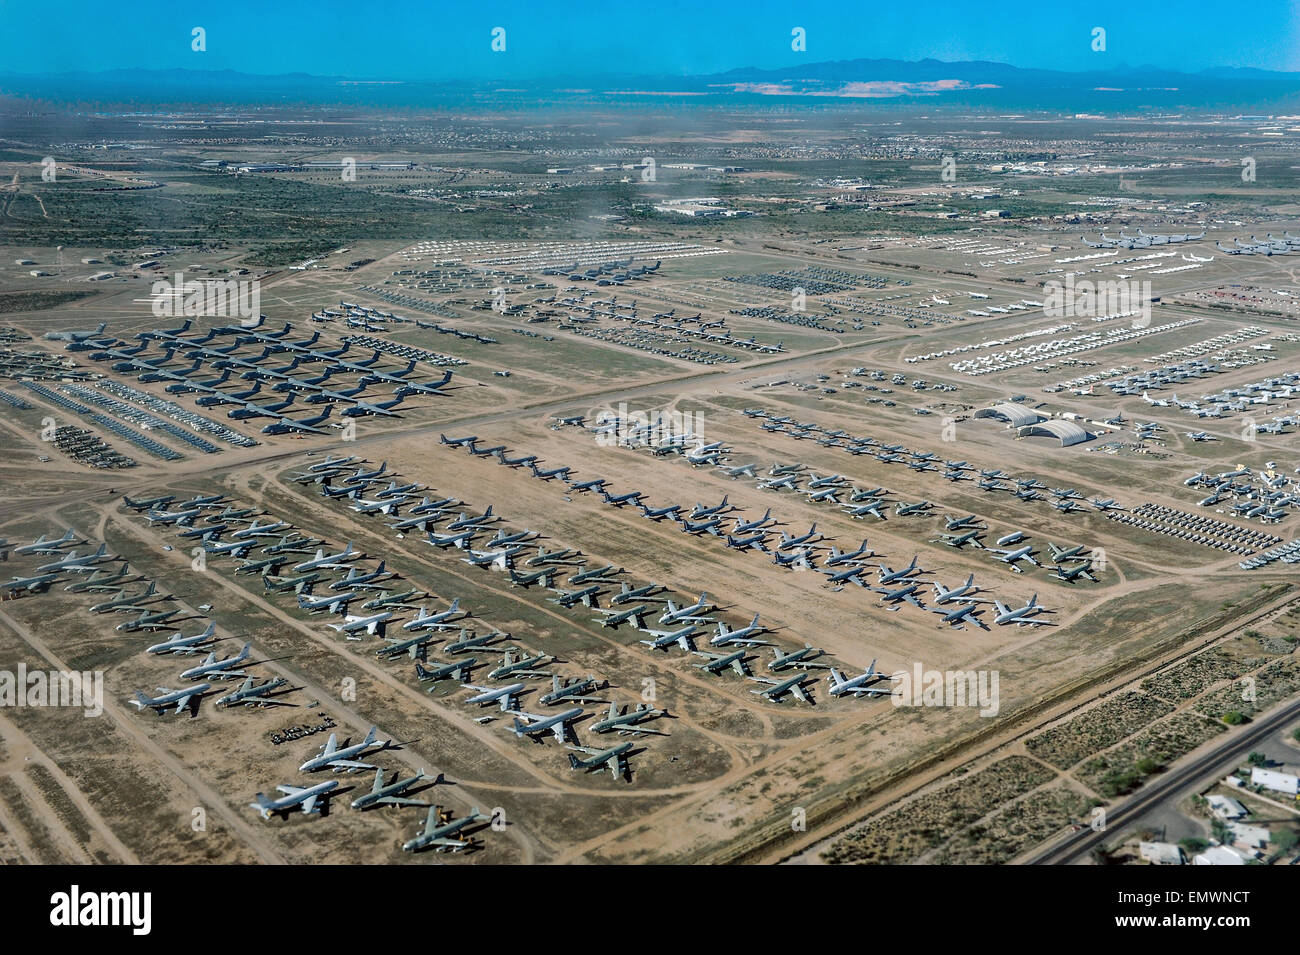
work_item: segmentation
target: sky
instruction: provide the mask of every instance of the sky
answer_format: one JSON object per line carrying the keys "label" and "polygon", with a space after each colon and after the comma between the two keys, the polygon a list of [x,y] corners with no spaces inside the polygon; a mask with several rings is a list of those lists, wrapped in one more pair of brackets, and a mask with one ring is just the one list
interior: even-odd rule
{"label": "sky", "polygon": [[[147,0],[112,3],[65,0],[53,4],[0,0],[0,72],[49,73],[137,68],[227,70],[258,74],[304,73],[365,79],[502,81],[625,74],[704,75],[742,67],[779,68],[810,62],[863,58],[989,60],[1017,66],[1075,70],[1148,65],[1190,71],[1219,66],[1300,71],[1300,0],[1183,0],[1088,0],[1003,0],[928,0],[894,3],[743,0],[725,4],[671,0],[551,0],[460,2],[369,0],[269,0],[192,4]],[[806,50],[792,50],[792,29],[805,30]],[[194,28],[205,30],[206,51],[192,50]],[[494,28],[504,28],[504,52],[492,50]],[[1105,29],[1105,52],[1094,51],[1093,30]]]}

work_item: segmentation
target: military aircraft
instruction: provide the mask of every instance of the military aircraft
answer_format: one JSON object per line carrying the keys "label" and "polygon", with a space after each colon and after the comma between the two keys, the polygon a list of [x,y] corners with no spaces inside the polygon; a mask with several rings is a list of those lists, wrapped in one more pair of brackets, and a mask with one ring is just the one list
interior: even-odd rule
{"label": "military aircraft", "polygon": [[[913,581],[901,587],[892,589],[885,587],[870,587],[869,589],[881,594],[881,603],[889,605],[896,604],[901,601],[905,601],[921,609],[925,609],[918,598],[917,593],[921,585],[922,581]],[[890,609],[898,609],[891,605]]]}
{"label": "military aircraft", "polygon": [[318,569],[329,569],[333,570],[350,568],[355,561],[364,556],[355,550],[350,540],[345,549],[335,554],[326,555],[323,549],[318,549],[315,558],[295,564],[292,569],[294,573],[301,573]]}
{"label": "military aircraft", "polygon": [[246,706],[266,706],[275,705],[277,701],[270,698],[269,694],[273,691],[288,684],[288,680],[284,678],[278,678],[268,679],[264,684],[256,685],[253,677],[248,677],[240,688],[216,700],[213,705],[220,706],[229,706],[237,703]]}
{"label": "military aircraft", "polygon": [[1045,609],[1037,602],[1035,593],[1024,606],[1016,608],[1009,608],[995,600],[994,605],[997,612],[994,622],[1001,625],[1013,624],[1021,626],[1057,625],[1050,621],[1039,619],[1036,615]]}
{"label": "military aircraft", "polygon": [[1017,565],[1020,560],[1026,560],[1035,566],[1042,566],[1034,556],[1036,552],[1031,544],[1015,549],[1004,549],[996,548],[989,550],[995,561],[1007,563],[1014,572],[1023,573],[1022,569]]}
{"label": "military aircraft", "polygon": [[88,592],[107,592],[120,590],[122,584],[139,580],[141,575],[130,573],[128,565],[124,564],[120,571],[113,575],[102,576],[102,570],[97,569],[90,578],[77,581],[67,585],[64,589],[73,593]]}
{"label": "military aircraft", "polygon": [[[299,608],[310,613],[317,613],[325,611],[337,614],[345,611],[349,602],[357,598],[358,594],[353,591],[337,594],[329,594],[314,599],[303,593],[298,593],[298,602]],[[295,581],[285,581],[285,584],[291,584]]]}
{"label": "military aircraft", "polygon": [[104,561],[116,559],[107,554],[106,544],[101,543],[96,552],[79,557],[75,552],[59,560],[36,567],[37,574],[69,571],[77,573],[92,573],[95,565]]}
{"label": "military aircraft", "polygon": [[583,770],[587,773],[599,771],[607,766],[614,777],[621,777],[627,782],[631,783],[631,775],[627,757],[635,744],[631,742],[625,742],[604,750],[585,746],[569,746],[573,750],[589,754],[589,758],[583,759],[570,754],[568,758],[572,770]]}
{"label": "military aircraft", "polygon": [[687,652],[696,652],[692,641],[699,628],[694,624],[690,624],[677,630],[663,630],[647,629],[646,631],[653,639],[639,641],[652,649],[666,650],[675,643]]}
{"label": "military aircraft", "polygon": [[403,630],[411,631],[424,630],[448,630],[457,628],[452,623],[466,619],[471,615],[467,612],[461,611],[459,607],[459,599],[457,596],[446,610],[433,613],[429,613],[423,605],[419,608],[416,616],[402,624]]}
{"label": "military aircraft", "polygon": [[870,685],[889,678],[881,671],[876,670],[875,665],[877,661],[874,658],[862,674],[851,677],[844,677],[835,666],[830,668],[827,680],[830,694],[836,698],[847,693],[857,697],[864,695],[875,696],[892,694],[892,690],[874,687]]}
{"label": "military aircraft", "polygon": [[964,629],[964,622],[970,622],[987,631],[989,628],[976,616],[978,604],[974,602],[968,602],[954,606],[930,606],[930,612],[941,614],[941,623],[946,623],[959,630]]}
{"label": "military aircraft", "polygon": [[504,653],[502,663],[487,674],[490,679],[501,679],[507,676],[514,675],[529,677],[546,677],[552,675],[547,671],[534,669],[535,664],[545,665],[548,661],[547,655],[541,654],[531,657],[524,656],[521,650],[519,659],[515,658],[513,649],[509,649]]}
{"label": "military aircraft", "polygon": [[196,704],[199,698],[211,689],[211,684],[201,683],[189,688],[174,691],[165,687],[156,688],[161,695],[153,698],[147,697],[143,692],[137,691],[134,698],[127,701],[139,710],[147,706],[153,709],[160,715],[174,704],[174,713],[179,713]]}
{"label": "military aircraft", "polygon": [[[513,729],[517,737],[527,736],[536,739],[537,735],[549,731],[562,743],[567,742],[573,734],[569,724],[574,720],[584,715],[586,711],[579,707],[575,707],[550,716],[542,716],[519,711],[514,720]],[[532,721],[528,723],[521,722],[519,716]]]}
{"label": "military aircraft", "polygon": [[616,703],[611,703],[607,716],[591,725],[590,729],[593,733],[602,734],[606,732],[614,731],[622,735],[630,734],[635,735],[649,734],[654,735],[668,735],[662,731],[646,728],[640,724],[666,714],[666,711],[653,708],[647,703],[638,704],[633,710],[620,709]]}
{"label": "military aircraft", "polygon": [[256,794],[255,801],[249,806],[258,810],[264,820],[269,818],[274,814],[282,814],[287,816],[288,811],[300,805],[303,813],[320,813],[319,803],[328,798],[328,794],[339,785],[337,780],[331,780],[311,787],[304,788],[285,785],[276,787],[278,791],[286,794],[281,798],[273,800],[260,792]]}
{"label": "military aircraft", "polygon": [[814,702],[802,684],[810,678],[806,673],[801,672],[783,680],[779,680],[758,676],[749,676],[748,679],[768,685],[766,689],[754,690],[750,692],[774,702],[783,702],[787,695],[793,695],[801,701],[814,706]]}
{"label": "military aircraft", "polygon": [[717,634],[710,639],[710,645],[715,646],[744,645],[748,646],[757,645],[769,645],[767,641],[753,639],[755,635],[771,631],[759,623],[759,614],[756,614],[749,625],[733,631],[728,629],[725,623],[717,622]]}
{"label": "military aircraft", "polygon": [[393,617],[393,611],[381,611],[367,616],[345,615],[344,622],[327,624],[329,627],[343,634],[350,635],[363,631],[369,635],[383,635],[386,622]]}
{"label": "military aircraft", "polygon": [[909,580],[914,572],[921,572],[917,562],[918,557],[914,556],[908,565],[896,571],[883,564],[878,565],[878,582],[883,585]]}
{"label": "military aircraft", "polygon": [[784,654],[779,648],[773,647],[773,659],[768,665],[769,671],[776,672],[793,667],[800,669],[819,669],[826,668],[830,664],[816,662],[823,654],[822,650],[815,648],[810,644],[806,644],[801,648]]}
{"label": "military aircraft", "polygon": [[350,772],[367,769],[376,769],[373,765],[356,761],[354,757],[362,756],[371,751],[382,751],[393,745],[391,740],[379,742],[377,738],[377,727],[372,726],[362,742],[339,749],[336,733],[332,733],[326,743],[321,747],[318,755],[307,760],[299,769],[303,772],[314,772],[328,767],[335,772],[345,771]]}
{"label": "military aircraft", "polygon": [[706,622],[709,618],[705,614],[717,608],[709,602],[707,592],[701,592],[700,596],[694,604],[688,606],[678,607],[670,598],[667,602],[667,608],[659,619],[659,623],[669,625],[686,621],[692,623]]}
{"label": "military aircraft", "polygon": [[488,647],[509,635],[498,630],[482,635],[474,635],[462,627],[460,639],[447,644],[442,648],[442,652],[447,655],[452,655],[474,649]]}
{"label": "military aircraft", "polygon": [[455,852],[474,847],[473,839],[462,839],[454,838],[455,834],[475,823],[489,821],[491,817],[481,813],[477,807],[472,808],[468,816],[440,824],[440,807],[435,806],[430,809],[422,833],[402,844],[403,851],[416,851],[431,846],[437,851],[450,851]]}
{"label": "military aircraft", "polygon": [[43,534],[30,544],[22,545],[12,548],[11,553],[16,556],[21,555],[44,555],[61,553],[64,548],[81,544],[80,540],[72,529],[68,528],[63,537],[56,539],[48,539]]}
{"label": "military aircraft", "polygon": [[644,629],[645,625],[644,616],[650,612],[650,608],[643,603],[626,610],[597,609],[604,616],[592,619],[600,622],[603,627],[616,628],[622,624],[630,621],[635,629]]}
{"label": "military aircraft", "polygon": [[476,658],[469,658],[465,660],[454,662],[427,670],[418,660],[415,665],[415,671],[417,678],[420,682],[431,682],[436,685],[430,688],[429,692],[433,692],[438,682],[445,679],[451,679],[460,682],[467,678],[469,673],[476,664]]}
{"label": "military aircraft", "polygon": [[[431,777],[421,768],[416,775],[387,784],[384,783],[385,773],[383,769],[377,769],[371,792],[360,795],[351,802],[351,809],[363,810],[372,806],[383,805],[397,807],[430,807],[429,803],[406,797],[402,795],[413,786]],[[432,783],[436,785],[444,777],[440,774]]]}
{"label": "military aircraft", "polygon": [[10,593],[25,592],[33,593],[45,590],[52,583],[60,578],[59,573],[48,573],[25,577],[17,576],[3,585],[4,589]]}
{"label": "military aircraft", "polygon": [[199,652],[202,646],[215,640],[215,624],[210,622],[206,628],[201,633],[190,636],[185,636],[179,632],[169,640],[147,647],[145,652],[149,654],[177,654],[186,655]]}
{"label": "military aircraft", "polygon": [[594,703],[605,702],[605,700],[582,695],[591,691],[598,691],[604,688],[607,684],[593,676],[589,675],[584,679],[576,679],[562,683],[559,676],[552,676],[552,691],[539,697],[539,702],[545,705],[554,705],[561,702],[568,701],[583,703]]}
{"label": "military aircraft", "polygon": [[717,674],[729,668],[744,677],[752,676],[747,664],[747,660],[752,658],[747,657],[748,650],[745,646],[728,654],[718,654],[696,650],[696,655],[703,657],[710,662],[693,665],[707,672]]}
{"label": "military aircraft", "polygon": [[245,643],[239,654],[227,658],[223,660],[217,660],[215,651],[210,652],[204,662],[182,672],[179,678],[193,680],[207,676],[216,679],[224,679],[247,676],[243,670],[233,669],[248,659],[250,655],[250,643]]}
{"label": "military aircraft", "polygon": [[487,687],[468,684],[462,684],[463,688],[475,690],[477,694],[465,700],[465,704],[475,704],[481,706],[497,703],[503,712],[518,711],[518,695],[526,689],[526,683],[519,682],[500,687]]}
{"label": "military aircraft", "polygon": [[169,609],[153,613],[142,613],[134,619],[118,625],[115,629],[122,632],[130,633],[142,630],[155,630],[164,629],[171,626],[171,619],[181,612],[177,609]]}

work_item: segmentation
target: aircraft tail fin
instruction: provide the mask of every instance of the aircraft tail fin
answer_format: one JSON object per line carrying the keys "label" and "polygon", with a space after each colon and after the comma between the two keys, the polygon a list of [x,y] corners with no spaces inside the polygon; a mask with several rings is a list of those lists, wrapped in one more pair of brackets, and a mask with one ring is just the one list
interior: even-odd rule
{"label": "aircraft tail fin", "polygon": [[571,768],[575,770],[581,768],[581,764],[577,757],[573,754],[571,752],[568,757]]}

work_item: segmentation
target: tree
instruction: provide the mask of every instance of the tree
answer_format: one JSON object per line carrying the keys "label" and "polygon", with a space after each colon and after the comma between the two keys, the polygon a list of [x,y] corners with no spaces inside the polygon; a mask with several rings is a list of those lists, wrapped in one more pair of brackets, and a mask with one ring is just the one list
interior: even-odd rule
{"label": "tree", "polygon": [[1281,854],[1290,851],[1300,840],[1295,831],[1291,829],[1280,829],[1271,833],[1270,844],[1276,848]]}
{"label": "tree", "polygon": [[1231,710],[1224,713],[1222,717],[1222,721],[1229,726],[1235,726],[1244,722],[1244,716],[1238,710]]}
{"label": "tree", "polygon": [[1250,765],[1260,767],[1266,766],[1268,763],[1268,758],[1262,752],[1251,752],[1248,757],[1248,761]]}

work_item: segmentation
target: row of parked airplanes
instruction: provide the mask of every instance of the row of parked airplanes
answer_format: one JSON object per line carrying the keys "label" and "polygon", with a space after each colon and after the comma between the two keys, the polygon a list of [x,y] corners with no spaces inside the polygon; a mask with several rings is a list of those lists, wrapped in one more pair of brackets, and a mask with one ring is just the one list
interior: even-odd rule
{"label": "row of parked airplanes", "polygon": [[[111,361],[114,372],[137,375],[138,381],[164,383],[169,394],[193,394],[200,409],[234,405],[226,414],[232,420],[271,419],[261,430],[267,435],[322,434],[335,404],[342,405],[341,418],[373,416],[401,417],[398,407],[411,395],[446,396],[453,372],[447,368],[437,381],[414,381],[417,363],[414,358],[404,367],[386,370],[380,367],[381,352],[375,350],[370,357],[347,358],[352,345],[347,342],[328,351],[317,347],[319,332],[302,341],[291,341],[292,322],[275,332],[261,331],[261,322],[253,326],[216,326],[201,337],[188,335],[192,323],[187,319],[180,327],[139,333],[135,346],[104,334],[104,323],[95,331],[59,333],[72,351],[87,351],[92,360]],[[392,386],[392,394],[384,401],[368,401],[360,397],[375,386]],[[299,401],[301,411],[310,406],[325,406],[318,414],[295,418],[286,413]],[[281,353],[289,357],[289,363],[275,366],[268,361]],[[205,368],[221,374],[204,381],[196,376]],[[320,372],[309,377],[301,375],[308,366],[320,364]],[[225,337],[233,337],[232,343],[218,348],[215,343]],[[340,376],[355,376],[350,386],[342,386]],[[241,355],[240,350],[250,346],[261,351]],[[170,364],[178,357],[190,365]],[[259,405],[256,399],[276,399]],[[161,352],[149,351],[156,342]]]}
{"label": "row of parked airplanes", "polygon": [[[678,504],[651,508],[640,491],[612,494],[603,478],[582,482],[569,478],[570,468],[557,468],[571,492],[599,492],[604,502],[614,507],[637,506],[648,520],[674,520],[684,533],[713,535],[730,548],[744,552],[760,552],[771,556],[775,564],[795,570],[814,569],[827,577],[827,585],[838,588],[851,583],[881,595],[881,605],[895,609],[903,602],[941,614],[942,622],[962,630],[967,622],[989,630],[978,616],[978,604],[990,602],[988,597],[979,597],[972,575],[965,584],[948,589],[936,581],[923,581],[916,557],[900,571],[868,560],[878,556],[865,539],[857,549],[842,551],[818,531],[815,522],[805,534],[793,535],[778,529],[780,523],[768,509],[762,517],[747,521],[725,495],[717,505],[696,504],[690,509]],[[1018,573],[1020,560],[1041,566],[1023,531],[1001,537],[989,554]],[[970,543],[977,548],[986,548],[979,536],[987,529],[974,514],[961,518],[948,518],[942,542],[958,548]],[[1081,547],[1059,549],[1054,546],[1057,577],[1070,581],[1083,577],[1094,580],[1091,559]],[[1041,625],[1049,622],[1036,616],[1043,611],[1035,596],[1022,607],[1008,607],[994,600],[997,624]],[[684,636],[670,630],[647,642],[659,649],[676,643],[690,653],[698,634],[684,627]],[[476,452],[478,436],[452,438],[441,435],[442,444]],[[803,465],[774,465],[775,482],[798,474]],[[933,505],[927,502],[899,505],[895,513],[926,513]],[[877,487],[867,507],[879,511],[889,491]],[[923,583],[935,588],[932,606],[922,605],[919,592]],[[718,624],[719,632],[711,642],[715,645],[729,637],[724,624]],[[842,487],[843,478],[834,475],[835,481],[826,483],[827,491]],[[874,567],[877,572],[876,585],[863,578]],[[823,500],[821,488],[811,488],[811,493]],[[817,565],[818,551],[828,551]],[[536,460],[529,463],[537,471]]]}
{"label": "row of parked airplanes", "polygon": [[[1138,228],[1136,236],[1130,236],[1121,231],[1119,237],[1108,237],[1101,233],[1098,242],[1091,241],[1085,236],[1080,236],[1080,240],[1088,247],[1102,249],[1120,248],[1128,250],[1148,248],[1161,245],[1198,241],[1205,238],[1206,233],[1194,234],[1148,234]],[[1246,255],[1259,254],[1268,256],[1300,251],[1300,236],[1294,237],[1286,231],[1280,239],[1269,232],[1262,241],[1251,235],[1248,242],[1234,237],[1232,246],[1226,246],[1216,240],[1215,245],[1219,251],[1229,255]],[[1209,261],[1209,259],[1191,259],[1195,261]]]}
{"label": "row of parked airplanes", "polygon": [[[527,530],[509,535],[499,528],[495,537],[476,548],[473,540],[501,519],[489,509],[477,519],[460,514],[444,534],[435,534],[430,523],[451,515],[424,509],[431,504],[441,504],[442,509],[453,508],[461,502],[429,502],[427,497],[411,509],[411,516],[390,524],[390,529],[407,532],[419,527],[432,545],[462,547],[469,555],[461,559],[474,566],[495,568],[508,574],[511,585],[527,588],[539,583],[556,595],[548,599],[566,608],[581,606],[597,611],[600,625],[614,629],[627,625],[646,634],[639,642],[655,651],[676,646],[707,661],[696,666],[715,675],[730,670],[765,685],[754,693],[777,702],[790,695],[810,701],[805,688],[806,674],[778,678],[751,673],[749,650],[759,646],[771,647],[770,673],[792,669],[827,668],[830,695],[865,695],[865,686],[882,678],[872,667],[859,676],[846,676],[823,659],[823,652],[808,645],[787,653],[758,636],[772,632],[755,617],[744,628],[732,629],[712,616],[719,608],[703,592],[694,603],[680,605],[656,582],[636,587],[622,578],[623,570],[612,565],[590,566],[577,549],[549,551],[535,541],[537,535]],[[342,500],[374,476],[364,471],[347,474],[353,459],[326,460],[289,479],[320,484],[323,495]],[[512,703],[511,695],[498,688],[471,702],[487,703],[500,698],[503,710]],[[574,685],[561,686],[557,681],[543,702],[556,702],[574,692]],[[516,667],[533,667],[546,658],[518,661]],[[576,686],[584,692],[596,685],[593,677]],[[557,586],[556,577],[566,573],[569,587]],[[628,718],[611,712],[606,721]],[[658,713],[640,714],[637,724]],[[513,670],[500,676],[529,674]],[[599,722],[592,727],[599,732],[606,728]],[[708,649],[697,648],[707,637]]]}
{"label": "row of parked airplanes", "polygon": [[[265,543],[288,528],[282,521],[260,523],[253,509],[232,512],[230,507],[195,524],[194,507],[170,511],[157,510],[170,503],[166,498],[127,500],[125,505],[157,523],[180,525],[189,531],[210,532],[204,547],[245,559],[235,573],[261,573],[267,590],[297,591],[299,607],[310,612],[330,611],[344,615],[344,622],[329,626],[344,633],[381,633],[395,611],[424,599],[428,594],[414,589],[395,594],[386,584],[396,583],[396,576],[387,572],[383,563],[367,573],[356,566],[364,557],[349,544],[337,553],[327,554],[318,539],[281,536],[278,543]],[[435,685],[450,678],[472,692],[466,705],[495,705],[512,717],[515,735],[536,739],[550,733],[583,756],[569,755],[571,769],[592,772],[608,767],[612,773],[630,781],[629,757],[636,754],[629,742],[602,749],[579,745],[572,725],[588,715],[580,706],[554,714],[527,713],[519,707],[520,698],[533,691],[522,682],[483,686],[465,682],[479,662],[459,655],[506,641],[509,635],[498,631],[480,636],[461,628],[460,638],[440,648],[453,661],[429,665],[428,648],[443,639],[443,631],[456,629],[468,614],[460,610],[458,597],[447,610],[430,614],[422,605],[417,615],[403,624],[406,634],[388,639],[375,655],[391,659],[407,654],[415,660],[416,678]],[[559,661],[544,654],[530,655],[508,646],[501,664],[486,674],[492,681],[551,677],[551,690],[537,697],[542,706],[579,702],[609,702],[609,714],[589,727],[596,734],[612,732],[622,735],[665,734],[644,725],[668,713],[642,704],[631,708],[585,695],[610,686],[593,676],[566,680],[541,668]],[[225,550],[217,541],[233,521],[246,523],[237,540],[262,547],[262,559],[248,559],[247,549]],[[298,477],[327,482],[340,466],[338,459],[328,459]],[[178,638],[151,648],[150,652],[194,652],[196,638]],[[272,573],[289,560],[287,554],[309,552],[317,546],[315,556],[292,565],[295,576],[283,577]],[[345,608],[364,591],[372,595],[365,607],[377,611],[364,617],[347,614]],[[351,475],[362,488],[387,470],[384,464],[373,473],[359,468]],[[243,660],[219,661],[204,672],[223,671]],[[334,580],[325,579],[325,570],[340,573]],[[312,589],[319,584],[325,592],[316,597]],[[492,515],[478,520],[492,522]]]}
{"label": "row of parked airplanes", "polygon": [[1101,232],[1099,241],[1094,242],[1081,235],[1080,240],[1087,246],[1093,248],[1110,248],[1139,249],[1158,245],[1175,244],[1203,240],[1206,234],[1203,230],[1200,234],[1148,234],[1139,228],[1136,236],[1128,236],[1121,230],[1119,237],[1115,238],[1107,237]]}
{"label": "row of parked airplanes", "polygon": [[[413,787],[427,782],[423,789],[443,781],[442,773],[433,778],[422,769],[412,777],[386,782],[383,769],[359,759],[394,746],[391,740],[380,741],[374,726],[360,743],[340,745],[336,733],[299,767],[299,772],[376,770],[372,788],[353,799],[350,806],[358,811],[378,806],[421,806],[431,810],[421,832],[401,846],[409,852],[430,847],[438,851],[458,851],[476,846],[475,842],[459,835],[471,825],[490,820],[475,807],[467,816],[453,820],[438,806],[409,797]],[[132,611],[148,612],[148,607],[171,598],[159,592],[154,579],[139,594],[127,594],[123,585],[144,579],[124,565],[116,574],[106,574],[102,565],[119,559],[105,553],[105,544],[87,558],[64,552],[86,542],[70,527],[61,538],[39,536],[34,542],[12,548],[14,554],[59,557],[43,566],[48,572],[90,574],[64,588],[75,593],[103,593],[117,591],[117,596],[90,606],[92,614]],[[180,679],[192,682],[178,691],[160,686],[153,697],[139,691],[128,702],[140,709],[149,708],[159,713],[193,711],[202,697],[214,692],[212,681],[245,677],[242,686],[214,700],[216,706],[273,704],[273,694],[289,684],[285,678],[271,678],[259,685],[245,670],[251,655],[247,642],[239,653],[218,661],[214,651],[202,662],[181,672]],[[277,787],[280,797],[272,799],[259,791],[251,805],[265,818],[297,808],[306,813],[319,813],[339,784],[336,779],[306,787],[283,785]],[[145,654],[194,654],[217,641],[215,625],[211,623],[201,632],[187,637],[180,633],[144,649]],[[177,611],[173,610],[136,629],[162,629]],[[198,498],[194,501],[212,504],[214,500]]]}

